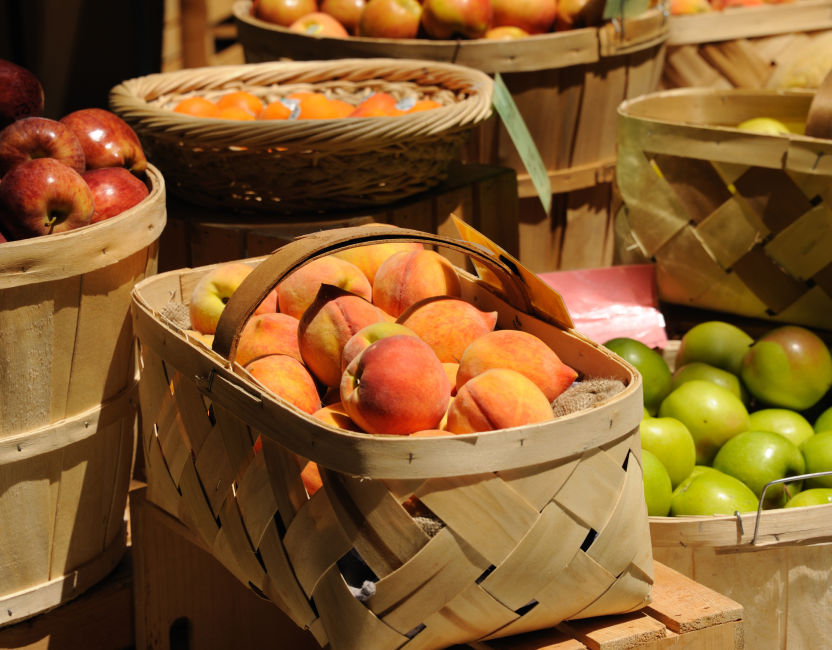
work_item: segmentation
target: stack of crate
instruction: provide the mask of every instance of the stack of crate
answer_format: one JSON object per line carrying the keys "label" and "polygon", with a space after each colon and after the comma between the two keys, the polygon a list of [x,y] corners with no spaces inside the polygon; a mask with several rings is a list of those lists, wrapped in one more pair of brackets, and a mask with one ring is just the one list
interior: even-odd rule
{"label": "stack of crate", "polygon": [[243,46],[236,41],[236,29],[233,19],[232,7],[234,0],[164,0],[164,24],[162,40],[162,55],[161,68],[163,72],[210,65],[239,64],[244,62]]}

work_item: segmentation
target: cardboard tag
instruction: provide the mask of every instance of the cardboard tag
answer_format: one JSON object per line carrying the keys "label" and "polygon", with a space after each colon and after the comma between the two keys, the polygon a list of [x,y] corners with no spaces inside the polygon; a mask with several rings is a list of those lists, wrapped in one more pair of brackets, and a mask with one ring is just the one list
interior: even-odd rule
{"label": "cardboard tag", "polygon": [[500,74],[496,72],[494,82],[494,91],[492,103],[514,144],[538,194],[546,214],[550,213],[552,198],[552,187],[548,172],[532,137],[515,103]]}
{"label": "cardboard tag", "polygon": [[605,20],[632,18],[641,14],[648,10],[650,6],[650,0],[606,0],[603,16]]}

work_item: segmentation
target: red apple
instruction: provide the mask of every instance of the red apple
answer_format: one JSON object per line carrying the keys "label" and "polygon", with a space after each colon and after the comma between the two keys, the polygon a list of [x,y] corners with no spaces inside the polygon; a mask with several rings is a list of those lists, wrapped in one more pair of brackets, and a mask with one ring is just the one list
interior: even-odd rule
{"label": "red apple", "polygon": [[491,0],[494,15],[493,22],[494,27],[505,26],[519,27],[531,34],[540,34],[549,32],[553,27],[557,11],[557,0]]}
{"label": "red apple", "polygon": [[529,36],[529,33],[520,27],[505,25],[492,27],[484,34],[483,38],[497,40],[505,40],[521,38]]}
{"label": "red apple", "polygon": [[44,108],[44,94],[42,86],[37,77],[30,71],[8,60],[0,59],[0,129],[20,118],[32,116],[41,116]]}
{"label": "red apple", "polygon": [[37,158],[17,165],[5,175],[0,183],[0,225],[10,239],[21,239],[71,230],[89,224],[94,210],[94,201],[92,192],[81,174],[68,166],[52,158]]}
{"label": "red apple", "polygon": [[62,117],[60,121],[71,128],[79,140],[84,150],[87,169],[118,166],[124,167],[134,172],[140,172],[146,169],[147,161],[141,144],[135,132],[121,117],[107,110],[98,108],[83,108],[70,113]]}
{"label": "red apple", "polygon": [[337,20],[352,34],[356,34],[360,15],[368,0],[322,0],[319,10],[332,16]]}
{"label": "red apple", "polygon": [[422,7],[417,0],[369,0],[361,14],[358,26],[358,35],[367,37],[388,38],[416,38],[422,17]]}
{"label": "red apple", "polygon": [[28,117],[19,119],[5,127],[0,133],[0,177],[13,167],[27,160],[45,157],[53,158],[71,167],[82,174],[85,169],[85,158],[84,151],[79,140],[70,128],[58,121],[42,117]]}
{"label": "red apple", "polygon": [[255,0],[252,7],[252,15],[260,20],[287,27],[300,18],[305,15],[314,12],[318,9],[316,0]]}
{"label": "red apple", "polygon": [[117,215],[141,202],[149,193],[147,186],[129,170],[121,167],[110,167],[90,170],[85,172],[83,176],[93,193],[95,209],[90,223],[96,223]]}
{"label": "red apple", "polygon": [[451,39],[456,37],[479,38],[483,36],[492,25],[493,15],[491,0],[423,0],[422,24],[426,32],[431,38],[440,39]]}
{"label": "red apple", "polygon": [[347,29],[336,19],[330,15],[322,12],[311,12],[294,21],[289,27],[290,30],[314,36],[344,38],[349,36]]}

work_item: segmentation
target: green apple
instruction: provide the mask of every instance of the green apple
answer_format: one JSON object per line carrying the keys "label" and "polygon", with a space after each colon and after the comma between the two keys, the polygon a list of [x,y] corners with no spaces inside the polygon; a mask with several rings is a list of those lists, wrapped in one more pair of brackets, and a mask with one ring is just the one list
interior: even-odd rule
{"label": "green apple", "polygon": [[758,507],[758,499],[750,488],[737,478],[708,467],[709,471],[702,471],[675,490],[671,497],[670,516],[712,515],[729,515],[735,512],[749,512],[756,511]]}
{"label": "green apple", "polygon": [[[747,431],[738,434],[729,440],[720,448],[713,461],[713,467],[742,481],[754,492],[758,499],[762,497],[763,489],[769,482],[803,474],[805,470],[805,462],[800,448],[782,435],[768,431]],[[765,493],[765,507],[782,507],[792,494],[799,492],[802,486],[802,481],[772,484]]]}
{"label": "green apple", "polygon": [[642,468],[645,499],[649,516],[667,516],[669,512],[672,492],[671,479],[663,463],[654,454],[642,448]]}
{"label": "green apple", "polygon": [[737,375],[723,369],[701,361],[692,361],[676,368],[673,374],[673,388],[692,379],[701,379],[718,384],[731,391],[747,405],[749,398],[748,394]]}
{"label": "green apple", "polygon": [[745,120],[737,125],[738,129],[766,135],[787,135],[791,133],[790,129],[781,121],[770,117],[756,117]]}
{"label": "green apple", "polygon": [[[800,448],[806,462],[806,473],[832,471],[832,430],[818,432],[802,444]],[[822,487],[832,488],[832,475],[806,479],[806,488]]]}
{"label": "green apple", "polygon": [[641,448],[650,452],[660,460],[667,470],[674,488],[692,473],[695,464],[696,452],[693,436],[684,424],[676,418],[668,417],[651,417],[641,420],[640,425],[640,438]]}
{"label": "green apple", "polygon": [[681,421],[688,429],[692,435],[696,446],[696,464],[709,465],[720,447],[728,440],[739,433],[748,430],[749,415],[746,407],[738,397],[726,388],[706,380],[690,380],[675,388],[662,402],[659,409],[659,417],[672,417]]}
{"label": "green apple", "polygon": [[644,406],[651,415],[655,415],[660,403],[672,388],[672,374],[666,361],[659,352],[638,340],[627,337],[618,337],[607,341],[603,345],[634,366],[642,376],[643,388],[643,400]]}
{"label": "green apple", "polygon": [[832,430],[832,407],[829,407],[820,413],[814,423],[813,428],[815,432],[828,431]]}
{"label": "green apple", "polygon": [[785,508],[819,505],[824,505],[832,503],[832,488],[811,488],[802,491],[793,496],[784,506]]}
{"label": "green apple", "polygon": [[675,360],[675,368],[694,361],[700,361],[727,371],[739,377],[742,360],[754,340],[751,336],[740,328],[725,321],[714,320],[700,323],[692,327],[682,336]]}
{"label": "green apple", "polygon": [[769,406],[787,408],[802,411],[813,407],[832,386],[832,356],[823,340],[809,329],[794,325],[785,325],[769,331],[754,343],[743,358],[740,376],[749,392],[762,403]]}
{"label": "green apple", "polygon": [[750,417],[749,429],[756,431],[768,431],[777,433],[787,438],[798,447],[807,439],[815,433],[811,423],[800,413],[791,409],[767,408],[751,412]]}
{"label": "green apple", "polygon": [[679,485],[674,488],[673,495],[679,492],[684,491],[691,482],[699,476],[705,473],[717,472],[719,471],[708,465],[695,465],[690,475],[683,480]]}

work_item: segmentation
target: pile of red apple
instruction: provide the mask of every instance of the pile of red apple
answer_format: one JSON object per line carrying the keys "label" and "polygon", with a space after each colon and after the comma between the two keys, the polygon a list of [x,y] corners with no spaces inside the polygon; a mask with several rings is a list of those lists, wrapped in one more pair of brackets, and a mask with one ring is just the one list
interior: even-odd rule
{"label": "pile of red apple", "polygon": [[44,93],[39,80],[28,70],[9,61],[0,59],[0,242],[19,240],[71,230],[113,217],[141,202],[149,194],[148,186],[143,178],[147,163],[141,144],[133,129],[118,116],[105,109],[87,108],[74,111],[56,120],[43,117]]}
{"label": "pile of red apple", "polygon": [[352,36],[400,39],[426,38],[431,39],[510,39],[600,24],[604,4],[593,0],[253,0],[252,15],[258,19],[311,35],[345,38]]}
{"label": "pile of red apple", "polygon": [[[378,243],[343,250],[312,261],[292,272],[274,288],[243,326],[234,358],[256,381],[297,408],[337,428],[380,435],[423,436],[473,433],[554,420],[552,401],[574,383],[578,375],[543,340],[525,331],[497,328],[497,312],[485,312],[461,297],[460,279],[449,260],[419,243]],[[202,276],[192,292],[189,304],[191,334],[210,346],[217,323],[227,301],[253,268],[242,262],[229,262],[214,267]]]}

